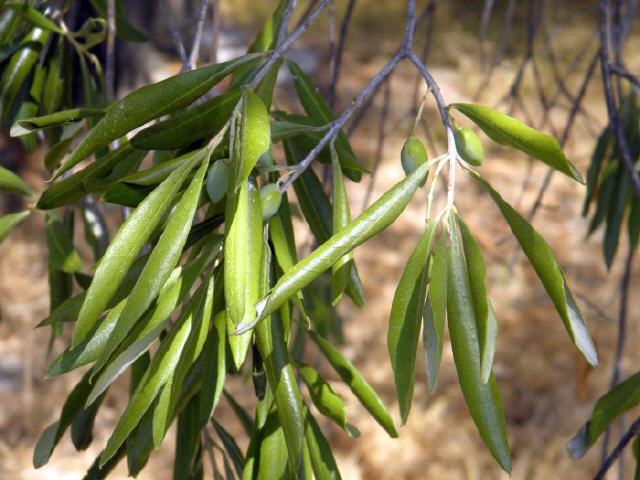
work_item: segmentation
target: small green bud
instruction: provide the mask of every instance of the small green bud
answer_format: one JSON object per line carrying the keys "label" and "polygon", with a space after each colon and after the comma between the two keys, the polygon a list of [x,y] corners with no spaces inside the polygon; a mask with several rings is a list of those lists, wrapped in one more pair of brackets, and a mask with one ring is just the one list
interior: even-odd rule
{"label": "small green bud", "polygon": [[263,221],[266,222],[277,213],[281,203],[282,195],[277,185],[273,183],[265,184],[260,190],[261,208]]}
{"label": "small green bud", "polygon": [[457,130],[454,135],[455,139],[456,148],[461,158],[470,164],[476,166],[482,165],[484,158],[483,148],[479,139],[471,129],[465,127]]}
{"label": "small green bud", "polygon": [[401,153],[401,163],[406,175],[413,173],[418,167],[427,162],[428,158],[427,152],[422,142],[417,138],[412,136],[408,138],[403,146]]}
{"label": "small green bud", "polygon": [[228,186],[229,168],[223,160],[217,160],[209,170],[206,180],[206,190],[209,197],[213,203],[219,202],[226,194]]}

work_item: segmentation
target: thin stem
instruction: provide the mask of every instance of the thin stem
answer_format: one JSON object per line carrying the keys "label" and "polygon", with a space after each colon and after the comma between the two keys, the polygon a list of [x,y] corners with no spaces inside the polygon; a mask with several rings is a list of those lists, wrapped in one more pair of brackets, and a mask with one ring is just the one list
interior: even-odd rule
{"label": "thin stem", "polygon": [[219,4],[219,0],[212,0],[212,9],[211,7],[212,17],[211,45],[210,54],[210,62],[213,64],[217,63],[217,59],[219,40],[220,31],[221,25],[221,18]]}
{"label": "thin stem", "polygon": [[640,434],[640,416],[632,424],[606,459],[597,473],[594,477],[594,480],[604,480],[606,474],[611,467],[622,453],[624,449],[639,432]]}
{"label": "thin stem", "polygon": [[199,57],[200,47],[202,41],[204,26],[205,21],[208,7],[208,0],[201,0],[200,10],[193,41],[188,61],[188,69],[192,70],[196,68],[197,62]]}
{"label": "thin stem", "polygon": [[337,44],[332,57],[332,73],[328,91],[328,100],[330,105],[333,106],[335,102],[336,98],[335,90],[337,85],[341,67],[345,41],[348,29],[352,16],[356,0],[349,0],[341,26]]}
{"label": "thin stem", "polygon": [[619,113],[614,96],[611,75],[611,63],[609,58],[609,54],[611,31],[611,10],[609,0],[600,0],[600,60],[604,91],[610,125],[615,135],[622,162],[629,176],[633,189],[635,195],[640,199],[640,176],[634,172],[633,160],[623,130],[619,117]]}
{"label": "thin stem", "polygon": [[[257,74],[251,84],[254,89],[257,86],[277,60],[290,48],[321,14],[331,1],[332,0],[321,0],[314,10],[304,19],[290,35],[276,46],[270,57]],[[288,24],[288,18],[283,18],[283,25]],[[295,0],[291,0],[288,9]],[[284,28],[286,31],[286,27],[282,26],[280,31]]]}
{"label": "thin stem", "polygon": [[107,89],[106,93],[107,97],[107,101],[111,101],[114,97],[115,93],[115,42],[116,28],[115,19],[116,15],[115,8],[116,10],[115,0],[107,0],[107,28],[106,51],[106,83]]}

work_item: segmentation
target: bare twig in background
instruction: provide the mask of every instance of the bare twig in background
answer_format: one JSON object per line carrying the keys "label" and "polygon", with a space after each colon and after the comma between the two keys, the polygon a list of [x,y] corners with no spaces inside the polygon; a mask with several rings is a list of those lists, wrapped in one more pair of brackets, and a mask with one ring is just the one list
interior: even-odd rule
{"label": "bare twig in background", "polygon": [[208,0],[201,0],[200,10],[190,53],[188,61],[188,69],[191,70],[195,69],[198,61],[203,34],[204,27],[208,6]]}
{"label": "bare twig in background", "polygon": [[219,39],[221,27],[221,14],[220,10],[219,5],[220,0],[212,0],[211,5],[212,31],[211,29],[211,46],[209,60],[210,58],[210,63],[214,64],[218,62],[217,56],[218,52]]}
{"label": "bare twig in background", "polygon": [[[628,304],[634,254],[635,250],[631,247],[626,258],[624,270],[620,286],[620,294],[618,320],[618,327],[616,347],[611,380],[610,385],[610,389],[614,388],[620,381],[622,376],[621,371],[621,365],[624,354],[627,331]],[[610,430],[606,430],[602,446],[602,461],[604,462],[607,455],[610,432]]]}
{"label": "bare twig in background", "polygon": [[495,4],[495,0],[485,0],[481,20],[481,24],[479,36],[480,46],[480,60],[481,68],[484,70],[486,62],[486,48],[485,44],[492,13]]}
{"label": "bare twig in background", "polygon": [[106,69],[105,73],[106,83],[106,91],[107,101],[111,101],[115,95],[115,51],[116,29],[116,9],[115,0],[107,0],[107,27],[106,50]]}
{"label": "bare twig in background", "polygon": [[178,53],[182,65],[188,64],[189,60],[182,39],[175,21],[175,18],[171,11],[170,7],[167,0],[162,0],[160,5],[165,12],[168,18],[167,24],[170,33],[172,37]]}
{"label": "bare twig in background", "polygon": [[612,64],[610,67],[610,73],[614,74],[623,78],[627,80],[636,88],[640,89],[640,79],[635,75],[630,72],[624,67],[620,65],[616,64]]}
{"label": "bare twig in background", "polygon": [[328,103],[333,107],[336,100],[336,88],[339,77],[347,32],[349,27],[356,0],[349,0],[344,16],[342,20],[338,40],[331,59],[331,78],[328,90]]}
{"label": "bare twig in background", "polygon": [[362,210],[365,210],[368,205],[374,186],[378,169],[384,155],[384,146],[386,138],[386,125],[389,111],[389,107],[391,92],[391,83],[389,79],[384,85],[383,96],[383,103],[380,115],[378,137],[374,162],[371,168],[371,174],[365,195],[362,204]]}
{"label": "bare twig in background", "polygon": [[619,111],[614,96],[611,75],[611,66],[609,54],[611,33],[611,6],[609,0],[600,0],[600,60],[602,77],[605,97],[609,119],[609,122],[617,143],[622,163],[628,174],[635,195],[640,199],[640,173],[634,172],[634,164],[622,127],[619,117]]}
{"label": "bare twig in background", "polygon": [[621,454],[626,446],[627,446],[640,431],[640,418],[637,418],[621,438],[620,440],[606,459],[597,473],[594,477],[594,480],[604,480],[606,474],[610,468],[615,462]]}

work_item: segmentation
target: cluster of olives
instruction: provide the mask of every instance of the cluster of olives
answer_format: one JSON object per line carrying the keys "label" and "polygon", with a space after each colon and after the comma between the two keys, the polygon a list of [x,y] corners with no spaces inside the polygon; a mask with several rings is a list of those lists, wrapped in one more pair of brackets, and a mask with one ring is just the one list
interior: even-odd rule
{"label": "cluster of olives", "polygon": [[[455,130],[454,135],[457,152],[462,159],[472,165],[477,166],[482,165],[484,157],[483,148],[479,139],[471,129],[464,127]],[[428,161],[428,155],[424,145],[416,136],[411,136],[406,141],[403,146],[401,153],[401,161],[404,171],[408,175],[415,171],[418,167]]]}
{"label": "cluster of olives", "polygon": [[[227,191],[229,178],[229,167],[223,159],[215,162],[208,172],[206,183],[206,190],[210,200],[214,203],[220,202],[224,197]],[[270,218],[276,214],[280,206],[282,195],[277,185],[273,183],[267,183],[261,187],[260,191],[261,209],[263,221],[267,222]]]}

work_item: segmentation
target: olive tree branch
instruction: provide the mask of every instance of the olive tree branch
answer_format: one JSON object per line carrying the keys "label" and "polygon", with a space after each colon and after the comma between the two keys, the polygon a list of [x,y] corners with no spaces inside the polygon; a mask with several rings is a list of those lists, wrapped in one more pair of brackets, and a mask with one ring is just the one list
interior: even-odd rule
{"label": "olive tree branch", "polygon": [[328,143],[341,129],[354,112],[360,108],[376,91],[401,61],[408,59],[414,64],[426,82],[435,100],[443,124],[447,130],[448,148],[450,163],[450,178],[447,205],[452,207],[454,199],[455,173],[458,156],[446,106],[438,85],[420,58],[413,52],[412,48],[415,31],[416,17],[416,0],[408,0],[405,30],[400,49],[393,56],[369,82],[362,90],[349,107],[344,110],[338,118],[329,124],[329,129],[323,137],[298,165],[296,169],[280,184],[280,192],[286,191],[293,183],[310,165]]}
{"label": "olive tree branch", "polygon": [[334,105],[336,98],[336,92],[335,92],[340,72],[346,36],[356,1],[357,0],[349,0],[341,25],[338,40],[332,59],[332,63],[331,78],[328,91],[328,101],[331,106]]}
{"label": "olive tree branch", "polygon": [[615,136],[622,162],[629,176],[634,193],[640,199],[640,174],[634,173],[634,164],[629,147],[624,136],[622,125],[619,116],[619,110],[617,106],[613,91],[611,65],[609,54],[611,30],[611,8],[609,0],[600,0],[599,8],[600,12],[600,61],[605,99],[611,128]]}
{"label": "olive tree branch", "polygon": [[607,472],[619,457],[625,448],[636,435],[640,433],[640,417],[634,421],[625,434],[621,437],[619,442],[614,448],[606,459],[601,467],[594,477],[594,480],[603,480]]}
{"label": "olive tree branch", "polygon": [[195,32],[190,53],[188,60],[188,69],[191,70],[195,69],[198,59],[203,35],[204,25],[206,17],[208,6],[208,0],[201,0],[200,10]]}

